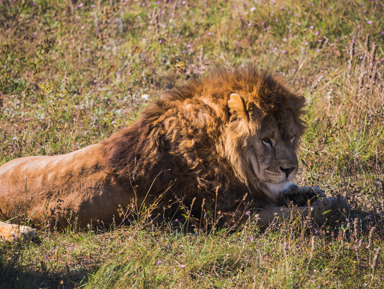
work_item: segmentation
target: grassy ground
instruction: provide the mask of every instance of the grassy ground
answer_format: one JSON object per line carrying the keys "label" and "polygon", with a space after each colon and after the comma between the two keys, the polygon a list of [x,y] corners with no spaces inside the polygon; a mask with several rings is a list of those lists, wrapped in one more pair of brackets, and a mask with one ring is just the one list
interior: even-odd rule
{"label": "grassy ground", "polygon": [[[205,73],[215,62],[230,65],[252,63],[281,77],[294,90],[306,96],[308,105],[308,130],[301,146],[301,171],[297,181],[301,185],[319,185],[329,195],[341,194],[349,200],[353,207],[375,212],[384,212],[384,91],[383,87],[384,7],[382,1],[263,1],[193,1],[165,0],[157,1],[50,1],[46,0],[24,1],[1,0],[0,9],[0,164],[14,158],[28,155],[65,153],[98,142],[136,119],[139,112],[167,86],[167,77],[171,75],[181,80]],[[0,244],[0,288],[71,288],[76,287],[99,288],[161,287],[180,288],[254,288],[379,288],[384,286],[384,269],[383,242],[377,229],[361,230],[359,224],[344,223],[338,232],[332,233],[326,228],[309,231],[301,222],[286,222],[261,233],[253,221],[231,234],[226,229],[205,233],[181,233],[183,225],[166,224],[161,228],[139,221],[130,227],[100,232],[42,232],[41,244]]]}

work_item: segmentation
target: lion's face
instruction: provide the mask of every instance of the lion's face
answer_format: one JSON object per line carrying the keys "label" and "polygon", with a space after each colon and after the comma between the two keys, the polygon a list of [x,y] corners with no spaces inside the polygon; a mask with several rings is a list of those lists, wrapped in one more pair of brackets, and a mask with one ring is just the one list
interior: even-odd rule
{"label": "lion's face", "polygon": [[230,158],[239,175],[250,185],[257,190],[261,190],[274,200],[280,192],[282,192],[288,188],[293,180],[298,170],[298,162],[296,152],[298,140],[302,132],[302,128],[293,115],[289,110],[278,110],[270,114],[263,114],[257,107],[252,111],[249,109],[250,105],[234,94],[229,101],[230,112],[234,115],[228,127],[233,141],[226,144],[233,147],[230,150],[233,155],[237,150],[237,158],[231,156]]}
{"label": "lion's face", "polygon": [[[280,118],[273,115],[269,115],[263,118],[260,129],[256,130],[255,134],[248,137],[246,143],[245,158],[248,162],[246,169],[247,178],[253,186],[261,187],[270,196],[274,198],[288,187],[293,180],[298,170],[298,162],[295,150],[296,148],[298,132],[291,115],[286,114],[283,122],[278,120]],[[267,186],[264,189],[262,185]]]}

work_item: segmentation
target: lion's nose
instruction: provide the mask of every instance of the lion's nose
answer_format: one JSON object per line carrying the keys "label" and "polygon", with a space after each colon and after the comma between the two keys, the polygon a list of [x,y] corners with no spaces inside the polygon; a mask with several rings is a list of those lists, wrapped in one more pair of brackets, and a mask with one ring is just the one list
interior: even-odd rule
{"label": "lion's nose", "polygon": [[280,167],[280,170],[284,173],[286,174],[286,178],[288,178],[288,177],[296,168],[297,167],[292,167],[286,168]]}

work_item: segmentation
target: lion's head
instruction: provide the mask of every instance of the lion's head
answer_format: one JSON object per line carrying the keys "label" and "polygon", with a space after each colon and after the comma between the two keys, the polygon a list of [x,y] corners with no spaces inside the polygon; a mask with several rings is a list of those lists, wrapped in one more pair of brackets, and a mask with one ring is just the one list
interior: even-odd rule
{"label": "lion's head", "polygon": [[[137,186],[136,193],[147,196],[149,190],[153,191],[155,196],[166,190],[166,186],[170,186],[169,195],[182,199],[204,199],[218,192],[223,206],[229,209],[246,194],[255,202],[259,204],[272,199],[287,188],[297,172],[298,164],[295,150],[304,129],[304,124],[300,117],[303,113],[304,97],[293,94],[271,76],[251,68],[238,68],[231,70],[220,70],[207,77],[190,81],[165,92],[163,96],[144,112],[137,122],[104,142],[108,162],[120,181],[130,186]],[[147,180],[157,180],[152,183]]]}
{"label": "lion's head", "polygon": [[299,140],[305,128],[304,123],[300,117],[302,115],[305,99],[290,92],[282,85],[270,76],[251,70],[245,70],[240,73],[241,77],[232,77],[228,74],[230,94],[227,103],[230,114],[228,124],[223,135],[224,139],[224,149],[226,157],[232,164],[240,178],[255,190],[261,190],[269,197],[274,199],[289,187],[298,170],[298,162],[296,152]]}

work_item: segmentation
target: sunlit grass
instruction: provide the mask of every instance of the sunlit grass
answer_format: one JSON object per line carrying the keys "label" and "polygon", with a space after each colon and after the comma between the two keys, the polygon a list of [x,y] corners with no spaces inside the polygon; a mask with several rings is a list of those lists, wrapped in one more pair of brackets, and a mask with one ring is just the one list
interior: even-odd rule
{"label": "sunlit grass", "polygon": [[[384,142],[383,45],[384,41],[383,4],[379,1],[166,1],[6,1],[0,3],[0,164],[17,157],[40,154],[46,155],[70,152],[101,140],[135,120],[141,110],[167,88],[169,75],[180,81],[204,74],[216,63],[229,66],[251,63],[282,78],[293,91],[306,95],[308,132],[301,143],[301,171],[297,181],[301,185],[318,185],[330,195],[342,194],[356,208],[382,213],[384,209]],[[255,287],[290,288],[380,288],[383,284],[382,231],[362,227],[351,220],[334,233],[330,228],[312,229],[299,220],[287,221],[262,233],[253,221],[233,232],[225,228],[220,231],[182,233],[183,224],[166,224],[161,228],[139,220],[130,227],[99,232],[49,232],[42,231],[41,243],[13,244],[0,243],[0,288],[68,288],[80,286],[91,288],[171,287],[176,288],[251,288]]]}

